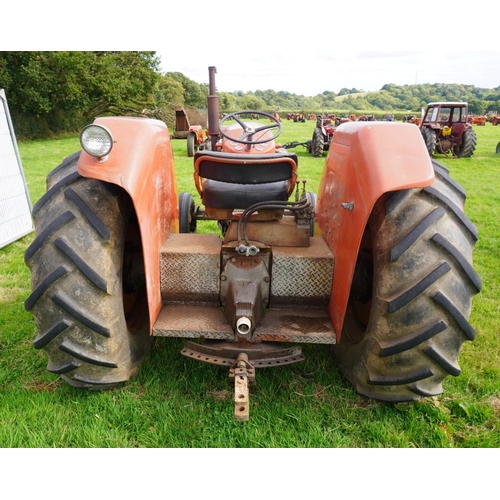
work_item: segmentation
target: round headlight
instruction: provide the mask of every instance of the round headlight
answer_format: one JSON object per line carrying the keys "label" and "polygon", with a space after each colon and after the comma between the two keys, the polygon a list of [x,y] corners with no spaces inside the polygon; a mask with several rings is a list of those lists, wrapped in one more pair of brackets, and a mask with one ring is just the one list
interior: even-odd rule
{"label": "round headlight", "polygon": [[113,139],[110,131],[105,127],[101,125],[91,124],[84,127],[80,135],[80,140],[83,150],[93,157],[102,158],[109,154],[113,146]]}

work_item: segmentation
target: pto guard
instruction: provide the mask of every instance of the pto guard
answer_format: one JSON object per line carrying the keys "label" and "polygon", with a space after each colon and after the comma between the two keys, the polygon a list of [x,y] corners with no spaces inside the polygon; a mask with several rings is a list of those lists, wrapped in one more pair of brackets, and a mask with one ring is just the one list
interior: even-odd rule
{"label": "pto guard", "polygon": [[111,131],[115,144],[106,161],[99,163],[91,156],[82,151],[78,165],[78,172],[84,177],[100,180],[120,186],[130,195],[136,212],[141,232],[147,287],[150,327],[151,329],[161,309],[160,276],[160,267],[159,256],[161,246],[171,232],[178,232],[178,218],[177,195],[173,156],[169,132],[165,124],[159,120],[131,117],[105,117],[96,119],[93,123],[103,125]]}
{"label": "pto guard", "polygon": [[364,231],[376,202],[386,193],[398,190],[427,187],[434,182],[434,173],[432,164],[418,127],[408,124],[389,122],[356,122],[342,124],[337,128],[328,153],[318,195],[318,204],[316,212],[316,221],[323,237],[336,257],[332,293],[328,309],[331,320],[339,339],[347,306],[358,251]]}

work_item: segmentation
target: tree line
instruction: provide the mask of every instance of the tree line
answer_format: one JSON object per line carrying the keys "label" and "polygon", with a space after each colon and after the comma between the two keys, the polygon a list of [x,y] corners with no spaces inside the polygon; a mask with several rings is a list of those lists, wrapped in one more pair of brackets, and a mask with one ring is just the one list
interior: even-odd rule
{"label": "tree line", "polygon": [[[5,90],[17,137],[21,139],[46,138],[76,131],[99,115],[125,115],[148,116],[164,120],[171,129],[175,124],[175,107],[180,106],[193,109],[206,109],[209,83],[197,83],[179,72],[162,73],[160,69],[161,61],[156,52],[124,51],[30,51],[11,52],[0,52],[0,87]],[[327,111],[347,114],[370,110],[374,112],[417,112],[430,101],[467,101],[472,114],[481,115],[491,111],[500,111],[500,86],[493,89],[478,88],[472,85],[450,84],[424,84],[399,86],[389,83],[376,92],[365,92],[361,89],[343,88],[337,93],[328,89],[315,96],[304,96],[281,90],[218,92],[221,112],[249,109],[283,113],[297,111],[305,113]]]}

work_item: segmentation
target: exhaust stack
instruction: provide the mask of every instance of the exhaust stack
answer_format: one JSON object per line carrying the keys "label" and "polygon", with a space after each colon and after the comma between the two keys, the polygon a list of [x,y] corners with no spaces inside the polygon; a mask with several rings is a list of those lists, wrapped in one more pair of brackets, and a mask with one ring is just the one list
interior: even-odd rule
{"label": "exhaust stack", "polygon": [[216,93],[215,78],[216,71],[216,67],[212,66],[209,69],[209,93],[207,102],[208,110],[208,131],[211,138],[211,144],[212,150],[215,150],[216,144],[218,140],[219,136],[218,124],[219,120],[219,110],[218,97]]}

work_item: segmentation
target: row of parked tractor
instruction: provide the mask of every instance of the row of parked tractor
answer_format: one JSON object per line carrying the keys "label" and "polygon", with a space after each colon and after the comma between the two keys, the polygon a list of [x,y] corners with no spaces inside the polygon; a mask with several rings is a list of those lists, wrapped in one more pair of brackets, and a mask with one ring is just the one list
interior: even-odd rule
{"label": "row of parked tractor", "polygon": [[[354,114],[339,116],[335,114],[326,114],[325,117],[335,121],[336,125],[347,122],[354,121],[374,121],[378,119],[372,114],[357,116]],[[500,125],[500,115],[491,113],[487,115],[477,115],[469,114],[467,117],[467,122],[479,126],[483,126],[487,123],[491,123],[493,125]],[[287,120],[291,120],[297,122],[316,121],[318,116],[314,113],[309,113],[307,116],[307,120],[303,113],[287,113]],[[402,117],[403,123],[410,123],[420,125],[422,118],[413,114],[407,114]],[[381,119],[381,121],[395,121],[395,117],[394,114],[385,114]],[[274,116],[279,116],[276,112]]]}
{"label": "row of parked tractor", "polygon": [[[487,122],[497,126],[500,122],[500,114],[491,114],[484,116],[475,116],[470,114],[468,110],[468,104],[464,102],[435,102],[428,105],[422,117],[414,115],[404,115],[402,120],[404,123],[415,124],[420,128],[424,142],[431,157],[436,153],[457,157],[471,157],[475,151],[477,140],[473,125],[484,126]],[[342,116],[331,114],[318,115],[310,114],[307,120],[316,120],[316,126],[313,132],[312,139],[304,142],[294,141],[285,145],[284,148],[292,148],[303,145],[314,157],[321,157],[324,151],[328,151],[336,129],[340,125],[347,122],[364,121],[377,121],[374,115],[362,115],[357,117],[353,114]],[[305,122],[304,114],[288,114],[287,119]],[[395,121],[393,114],[386,114],[380,121]]]}
{"label": "row of parked tractor", "polygon": [[[477,139],[473,125],[484,126],[487,121],[496,126],[500,123],[500,115],[474,116],[469,113],[467,102],[434,102],[429,103],[422,116],[410,115],[404,115],[402,119],[403,123],[414,124],[420,128],[424,142],[431,157],[436,153],[459,158],[473,156],[476,147]],[[302,141],[293,141],[283,145],[283,149],[292,149],[300,146],[305,147],[312,156],[321,157],[325,151],[328,151],[336,129],[342,124],[350,122],[383,121],[394,122],[394,114],[386,114],[378,121],[374,114],[365,114],[358,116],[352,114],[341,116],[330,113],[326,113],[318,115],[311,113],[306,116],[302,113],[288,113],[286,118],[295,122],[317,121],[310,140]],[[178,126],[174,137],[181,138],[187,138],[187,151],[188,157],[193,157],[196,151],[209,148],[208,134],[198,125],[189,126],[185,112],[182,108],[177,111],[179,115],[178,124],[184,123],[184,128]],[[276,112],[269,116],[281,122],[282,118]]]}
{"label": "row of parked tractor", "polygon": [[[297,122],[316,121],[320,117],[332,120],[337,126],[343,123],[355,121],[376,121],[376,118],[374,114],[365,114],[358,116],[354,114],[345,115],[341,116],[331,113],[327,113],[322,115],[318,115],[314,113],[309,113],[307,116],[307,121],[304,113],[287,113],[287,120],[291,120]],[[394,121],[394,114],[385,114],[381,121]],[[275,113],[274,116],[280,116]]]}
{"label": "row of parked tractor", "polygon": [[[403,116],[403,122],[417,125],[420,129],[426,147],[431,157],[436,153],[458,158],[463,157],[471,157],[474,153],[477,142],[477,138],[473,125],[485,125],[487,117],[474,117],[469,114],[467,102],[434,102],[428,104],[421,118],[414,115],[407,115]],[[321,157],[324,151],[328,151],[331,142],[335,133],[336,128],[343,123],[351,121],[370,121],[375,119],[372,115],[364,116],[353,119],[354,115],[339,120],[335,115],[317,116],[316,125],[311,140],[304,142],[292,142],[284,147],[295,147],[299,145],[305,146],[313,156]],[[494,125],[500,123],[499,115],[493,115],[489,121]],[[394,115],[385,115],[382,121],[394,121]]]}

